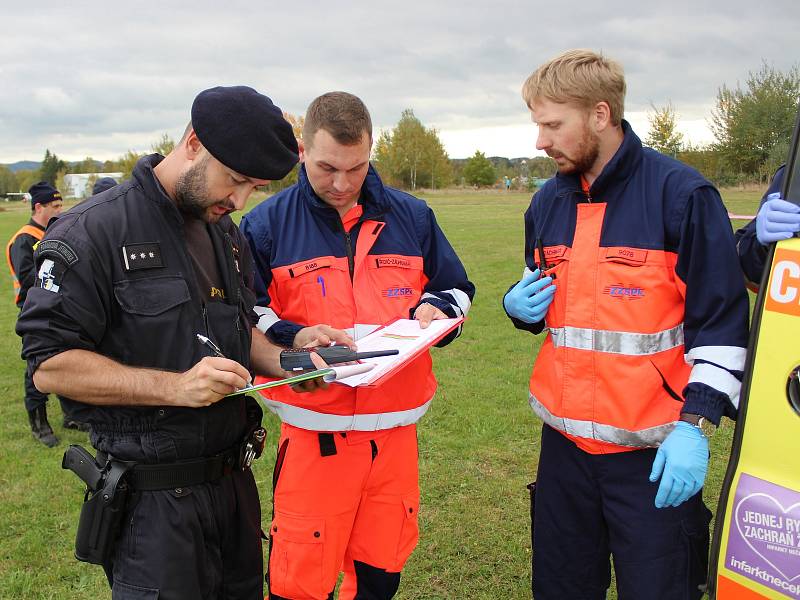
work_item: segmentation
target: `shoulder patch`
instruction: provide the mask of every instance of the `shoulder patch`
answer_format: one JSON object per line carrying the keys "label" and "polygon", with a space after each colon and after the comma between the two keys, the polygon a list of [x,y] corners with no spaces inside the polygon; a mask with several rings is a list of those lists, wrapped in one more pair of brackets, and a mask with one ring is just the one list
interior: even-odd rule
{"label": "shoulder patch", "polygon": [[36,253],[38,257],[49,256],[58,257],[66,266],[70,267],[79,261],[77,253],[65,242],[55,239],[47,239],[39,242],[36,249]]}
{"label": "shoulder patch", "polygon": [[60,261],[56,261],[49,259],[44,259],[41,263],[37,275],[37,285],[43,289],[47,290],[54,293],[59,293],[62,278],[68,267]]}

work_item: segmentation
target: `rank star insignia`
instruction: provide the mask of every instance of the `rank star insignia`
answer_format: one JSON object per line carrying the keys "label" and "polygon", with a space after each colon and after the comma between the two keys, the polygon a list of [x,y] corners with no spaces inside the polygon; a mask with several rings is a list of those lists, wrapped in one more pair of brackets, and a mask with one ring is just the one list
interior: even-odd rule
{"label": "rank star insignia", "polygon": [[121,247],[122,253],[123,265],[126,271],[155,268],[160,268],[164,266],[160,250],[160,245],[157,241],[156,242],[142,243],[127,244]]}

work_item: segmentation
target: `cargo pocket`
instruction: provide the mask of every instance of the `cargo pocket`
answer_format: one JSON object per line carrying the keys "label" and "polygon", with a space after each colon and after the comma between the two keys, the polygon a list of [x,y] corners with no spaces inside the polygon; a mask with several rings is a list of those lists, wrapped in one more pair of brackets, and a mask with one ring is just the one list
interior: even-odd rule
{"label": "cargo pocket", "polygon": [[271,546],[269,564],[269,588],[271,593],[289,598],[298,597],[324,597],[329,591],[324,584],[324,570],[323,566],[325,534],[324,520],[320,518],[306,518],[293,516],[277,512],[270,529]]}
{"label": "cargo pocket", "polygon": [[418,512],[419,508],[419,498],[414,495],[403,497],[402,503],[405,517],[400,534],[397,551],[396,573],[401,571],[405,563],[417,545],[419,534]]}
{"label": "cargo pocket", "polygon": [[112,600],[157,600],[159,597],[159,589],[148,588],[137,586],[117,580],[113,583],[112,594]]}
{"label": "cargo pocket", "polygon": [[688,598],[693,599],[700,598],[706,589],[708,572],[709,550],[709,526],[712,516],[711,512],[701,501],[700,514],[687,517],[681,521],[682,534],[686,545]]}

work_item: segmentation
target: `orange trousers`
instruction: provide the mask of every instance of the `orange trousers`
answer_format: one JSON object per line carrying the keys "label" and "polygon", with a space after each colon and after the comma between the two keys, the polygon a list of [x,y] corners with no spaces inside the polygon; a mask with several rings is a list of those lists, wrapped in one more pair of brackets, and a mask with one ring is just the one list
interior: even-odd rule
{"label": "orange trousers", "polygon": [[322,434],[283,424],[274,476],[274,511],[270,531],[270,550],[268,578],[270,595],[293,600],[325,600],[331,597],[340,571],[346,573],[339,593],[340,600],[353,600],[359,587],[358,564],[369,565],[371,572],[392,574],[399,584],[399,573],[419,540],[418,518],[419,496],[417,438],[415,425],[374,432],[346,432]]}

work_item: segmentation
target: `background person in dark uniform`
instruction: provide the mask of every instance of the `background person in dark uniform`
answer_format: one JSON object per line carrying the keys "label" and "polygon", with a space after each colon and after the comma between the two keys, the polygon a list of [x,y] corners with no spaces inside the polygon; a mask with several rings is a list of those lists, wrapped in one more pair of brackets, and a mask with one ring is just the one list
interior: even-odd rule
{"label": "background person in dark uniform", "polygon": [[94,183],[92,191],[92,195],[96,195],[106,190],[116,186],[118,183],[114,178],[110,177],[101,177]]}
{"label": "background person in dark uniform", "polygon": [[[12,275],[15,294],[15,301],[18,308],[22,309],[26,296],[36,277],[33,255],[34,245],[43,238],[46,226],[51,218],[60,215],[63,204],[62,197],[58,190],[46,182],[42,181],[33,185],[28,191],[31,197],[31,219],[12,236],[6,247],[7,262]],[[24,379],[25,394],[24,402],[33,436],[37,440],[49,447],[57,446],[58,441],[47,418],[46,406],[48,395],[40,392],[34,385],[30,374],[26,368]]]}
{"label": "background person in dark uniform", "polygon": [[[138,161],[130,180],[73,208],[51,225],[35,256],[39,276],[16,326],[38,387],[77,399],[74,407],[92,426],[91,440],[101,463],[110,458],[138,463],[125,477],[133,489],[114,551],[103,562],[116,599],[263,598],[263,579],[259,500],[251,471],[241,467],[242,442],[260,425],[261,411],[256,401],[243,395],[224,397],[247,384],[251,372],[284,377],[279,365],[280,348],[251,332],[255,324],[252,261],[247,244],[227,213],[243,208],[254,188],[285,176],[297,161],[297,145],[292,130],[270,99],[247,87],[213,88],[199,94],[192,105],[191,125],[169,156],[149,155]],[[224,358],[197,341],[197,333],[212,339]]]}

